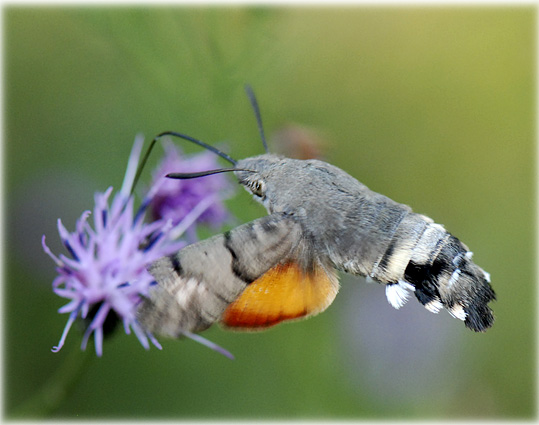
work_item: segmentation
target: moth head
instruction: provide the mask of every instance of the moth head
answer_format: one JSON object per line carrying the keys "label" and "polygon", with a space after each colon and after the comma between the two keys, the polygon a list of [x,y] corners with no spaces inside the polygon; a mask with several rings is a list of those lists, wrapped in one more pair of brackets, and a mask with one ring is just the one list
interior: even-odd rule
{"label": "moth head", "polygon": [[276,155],[269,154],[265,154],[259,156],[245,159],[238,161],[234,172],[240,184],[252,195],[254,199],[263,204],[270,211],[270,205],[271,193],[275,190],[273,182],[271,178],[272,172],[281,160],[282,158]]}
{"label": "moth head", "polygon": [[245,186],[247,190],[249,190],[252,194],[254,196],[258,198],[264,198],[266,193],[266,185],[263,179],[255,179],[257,180],[253,180],[246,182]]}

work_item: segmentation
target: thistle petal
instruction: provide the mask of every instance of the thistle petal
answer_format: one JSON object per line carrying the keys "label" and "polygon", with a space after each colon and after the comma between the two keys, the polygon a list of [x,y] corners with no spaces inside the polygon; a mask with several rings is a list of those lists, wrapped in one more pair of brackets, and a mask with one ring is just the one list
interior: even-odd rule
{"label": "thistle petal", "polygon": [[136,173],[144,140],[144,135],[138,134],[135,139],[129,158],[127,167],[122,186],[120,192],[123,198],[127,199],[131,193],[133,181]]}
{"label": "thistle petal", "polygon": [[52,346],[54,347],[50,350],[56,353],[57,352],[62,348],[65,342],[68,333],[77,316],[80,309],[80,305],[79,303],[79,307],[72,311],[67,322],[62,334],[59,342],[57,346]]}

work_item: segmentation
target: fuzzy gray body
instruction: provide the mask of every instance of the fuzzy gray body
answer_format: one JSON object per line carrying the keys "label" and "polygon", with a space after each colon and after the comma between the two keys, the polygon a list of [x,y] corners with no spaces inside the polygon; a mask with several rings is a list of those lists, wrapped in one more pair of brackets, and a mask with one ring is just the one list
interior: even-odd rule
{"label": "fuzzy gray body", "polygon": [[372,191],[339,168],[318,160],[296,160],[270,155],[261,156],[240,161],[236,167],[252,170],[260,169],[259,173],[236,172],[241,184],[247,184],[254,179],[260,179],[265,184],[265,195],[258,200],[265,205],[269,213],[282,212],[292,217],[301,225],[304,237],[312,243],[314,251],[328,257],[335,267],[347,272],[364,276],[370,274],[373,266],[381,254],[385,252],[401,220],[408,215],[414,223],[423,222],[422,216],[412,213],[410,208]]}
{"label": "fuzzy gray body", "polygon": [[307,271],[316,264],[367,277],[386,285],[386,296],[395,309],[404,304],[410,290],[429,311],[437,312],[443,307],[474,331],[483,331],[492,325],[494,318],[487,303],[496,298],[487,274],[471,261],[471,253],[466,246],[429,218],[412,212],[411,208],[372,191],[339,168],[318,160],[297,160],[266,154],[238,161],[235,173],[239,181],[254,197],[266,207],[270,215],[234,229],[227,233],[185,248],[175,255],[159,260],[149,267],[160,287],[141,307],[138,319],[149,331],[177,336],[183,331],[202,330],[217,321],[230,302],[242,292],[248,284],[276,265],[292,258]]}

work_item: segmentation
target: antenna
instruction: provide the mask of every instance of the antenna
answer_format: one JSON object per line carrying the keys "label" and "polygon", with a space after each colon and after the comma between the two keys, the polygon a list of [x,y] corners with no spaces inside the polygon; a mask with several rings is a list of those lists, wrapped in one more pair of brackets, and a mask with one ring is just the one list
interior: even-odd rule
{"label": "antenna", "polygon": [[245,90],[250,102],[255,114],[256,119],[260,136],[266,153],[269,153],[269,151],[264,133],[261,116],[257,100],[253,91],[250,85],[246,84],[245,86]]}
{"label": "antenna", "polygon": [[176,137],[184,139],[196,144],[206,149],[211,151],[229,162],[234,166],[238,162],[225,153],[214,147],[190,136],[175,132],[171,131],[167,131],[162,133],[161,133],[155,137],[152,143],[158,139],[162,137],[167,135]]}
{"label": "antenna", "polygon": [[238,162],[225,153],[214,147],[203,142],[199,140],[183,134],[175,132],[170,131],[166,131],[161,133],[155,137],[151,142],[143,158],[139,165],[132,185],[131,194],[132,194],[150,154],[158,139],[165,136],[172,136],[184,139],[196,144],[216,154],[229,162],[234,166]]}

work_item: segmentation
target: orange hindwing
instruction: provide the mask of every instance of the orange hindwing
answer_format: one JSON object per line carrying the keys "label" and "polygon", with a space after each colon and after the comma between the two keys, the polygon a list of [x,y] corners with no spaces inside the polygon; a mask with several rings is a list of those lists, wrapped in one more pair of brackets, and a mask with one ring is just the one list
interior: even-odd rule
{"label": "orange hindwing", "polygon": [[290,262],[275,266],[259,278],[247,286],[240,296],[228,306],[221,319],[223,324],[228,327],[254,330],[269,327],[284,321],[314,315],[323,311],[332,303],[339,289],[339,284],[335,273],[332,269],[329,273],[320,265],[312,271],[307,273],[301,270],[297,263]]}

